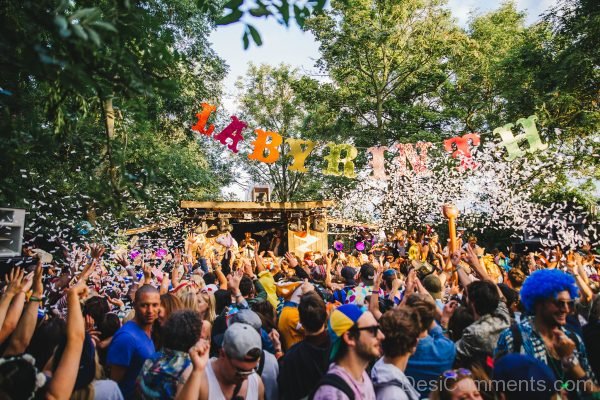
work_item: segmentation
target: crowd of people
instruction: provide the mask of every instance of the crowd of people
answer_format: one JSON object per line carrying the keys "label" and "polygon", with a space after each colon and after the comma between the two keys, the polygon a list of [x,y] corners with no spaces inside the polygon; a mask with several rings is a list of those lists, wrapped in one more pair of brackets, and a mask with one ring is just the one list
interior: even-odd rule
{"label": "crowd of people", "polygon": [[573,250],[542,248],[537,252],[509,253],[480,247],[474,235],[453,250],[441,245],[435,232],[400,231],[363,251],[345,252],[338,241],[326,253],[280,254],[280,246],[263,251],[249,233],[240,246],[234,246],[229,234],[212,241],[192,232],[180,248],[130,248],[112,253],[100,245],[70,246],[61,243],[61,254],[52,258],[30,245],[23,250],[38,259],[32,271],[15,266],[4,277],[0,302],[0,399],[208,399],[212,400],[381,399],[575,399],[600,398],[597,376],[600,372],[600,259],[589,245]]}

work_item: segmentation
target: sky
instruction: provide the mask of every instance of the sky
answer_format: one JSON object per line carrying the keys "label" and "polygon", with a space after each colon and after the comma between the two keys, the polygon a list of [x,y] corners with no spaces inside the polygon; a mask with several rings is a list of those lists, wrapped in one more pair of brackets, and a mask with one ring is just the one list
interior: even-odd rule
{"label": "sky", "polygon": [[[278,65],[284,63],[296,68],[303,74],[318,77],[320,71],[314,66],[319,57],[319,44],[310,32],[303,32],[292,22],[291,28],[285,28],[272,19],[256,19],[252,21],[261,34],[263,45],[258,47],[252,42],[248,50],[243,50],[242,37],[244,25],[239,23],[217,28],[211,35],[210,39],[213,48],[229,67],[229,72],[223,83],[224,91],[223,104],[219,105],[231,114],[235,114],[237,109],[235,83],[239,77],[245,75],[249,63],[260,64]],[[499,7],[503,1],[499,0],[449,0],[448,5],[453,15],[461,26],[466,27],[471,13],[480,14],[491,11]],[[540,14],[555,4],[554,0],[514,0],[518,10],[527,12],[527,24],[537,22]],[[243,195],[241,190],[233,188],[226,193],[232,193],[242,199]]]}
{"label": "sky", "polygon": [[[242,37],[244,25],[239,23],[217,28],[210,37],[213,49],[223,58],[229,67],[229,73],[224,82],[225,96],[223,105],[229,112],[235,112],[235,83],[237,79],[245,74],[249,63],[277,65],[284,63],[299,69],[301,73],[318,75],[319,71],[314,66],[316,61],[319,57],[319,44],[310,32],[303,32],[292,22],[291,28],[285,28],[272,19],[255,19],[253,23],[259,31],[263,40],[263,46],[257,47],[253,42],[248,50],[243,50]],[[449,0],[448,5],[453,15],[461,26],[466,26],[471,12],[479,14],[491,11],[499,7],[502,1],[498,0]],[[528,25],[539,19],[539,15],[553,5],[556,1],[550,0],[515,0],[518,10],[526,11]]]}

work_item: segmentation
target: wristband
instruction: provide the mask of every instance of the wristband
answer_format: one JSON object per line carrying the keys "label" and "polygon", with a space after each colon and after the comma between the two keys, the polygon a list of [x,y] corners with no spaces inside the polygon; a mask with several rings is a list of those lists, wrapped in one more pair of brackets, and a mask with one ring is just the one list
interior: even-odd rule
{"label": "wristband", "polygon": [[575,353],[561,359],[561,364],[563,368],[564,369],[569,370],[573,368],[575,366],[579,365],[579,361]]}
{"label": "wristband", "polygon": [[29,301],[39,302],[43,302],[43,297],[40,298],[35,296],[31,296],[29,299]]}

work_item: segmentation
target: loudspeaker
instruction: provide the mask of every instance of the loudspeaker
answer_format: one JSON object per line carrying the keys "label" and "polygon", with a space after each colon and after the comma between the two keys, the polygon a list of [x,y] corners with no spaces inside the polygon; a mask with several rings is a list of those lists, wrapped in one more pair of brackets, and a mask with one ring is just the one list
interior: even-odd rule
{"label": "loudspeaker", "polygon": [[25,218],[25,209],[20,209],[0,208],[0,257],[16,257],[21,255]]}

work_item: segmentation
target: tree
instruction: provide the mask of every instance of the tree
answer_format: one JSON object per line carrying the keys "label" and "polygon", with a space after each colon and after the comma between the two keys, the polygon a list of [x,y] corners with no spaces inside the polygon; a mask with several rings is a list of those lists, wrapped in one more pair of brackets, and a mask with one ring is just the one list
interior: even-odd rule
{"label": "tree", "polygon": [[447,80],[448,73],[444,60],[452,50],[453,44],[460,36],[450,17],[449,11],[443,8],[443,2],[438,0],[413,0],[398,2],[374,0],[353,0],[349,1],[332,1],[331,10],[322,15],[310,18],[307,22],[307,27],[321,43],[322,57],[318,63],[330,76],[339,91],[340,102],[338,109],[349,113],[356,119],[355,132],[343,132],[355,137],[358,144],[387,143],[407,136],[406,132],[415,133],[422,128],[440,128],[439,119],[436,124],[436,89]]}
{"label": "tree", "polygon": [[[597,134],[600,123],[597,86],[593,82],[598,82],[598,50],[591,43],[598,28],[598,6],[593,2],[566,1],[547,13],[545,18],[529,27],[525,27],[525,15],[516,11],[513,2],[505,3],[499,9],[472,19],[466,33],[468,37],[462,50],[451,57],[449,61],[454,77],[444,86],[442,97],[457,133],[488,131],[509,121],[535,114],[538,118],[538,125],[545,141],[561,143],[562,151],[550,166],[557,179],[548,195],[553,197],[552,191],[570,193],[576,181],[600,176],[597,160],[593,155],[598,152]],[[593,198],[593,191],[587,191],[587,198]],[[584,185],[579,185],[582,194],[586,192]]]}
{"label": "tree", "polygon": [[[7,205],[33,207],[33,219],[60,208],[68,220],[62,224],[73,226],[79,220],[99,217],[149,218],[162,210],[172,209],[182,196],[204,198],[217,196],[221,185],[227,182],[227,175],[213,174],[207,158],[188,128],[200,100],[219,97],[219,82],[225,74],[224,64],[208,46],[206,39],[217,15],[208,13],[191,0],[138,2],[123,1],[77,2],[45,0],[41,2],[4,2],[0,8],[0,88],[0,127],[5,138],[0,145],[2,175],[0,201]],[[157,196],[157,188],[161,188],[163,196]]]}
{"label": "tree", "polygon": [[[306,139],[311,136],[302,131],[302,125],[309,106],[297,94],[296,90],[300,78],[296,71],[285,65],[274,67],[266,65],[255,66],[251,64],[245,77],[239,80],[237,84],[241,92],[240,100],[240,108],[244,119],[252,127],[278,133],[284,138],[299,138]],[[290,159],[288,153],[288,146],[284,141],[278,148],[280,156],[276,162],[271,164],[249,160],[243,157],[245,167],[254,181],[272,184],[274,197],[281,201],[289,201],[298,199],[297,195],[307,182],[307,174],[288,170]]]}

